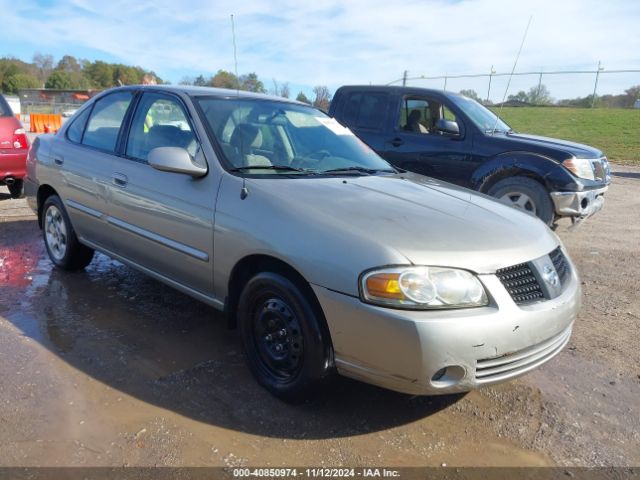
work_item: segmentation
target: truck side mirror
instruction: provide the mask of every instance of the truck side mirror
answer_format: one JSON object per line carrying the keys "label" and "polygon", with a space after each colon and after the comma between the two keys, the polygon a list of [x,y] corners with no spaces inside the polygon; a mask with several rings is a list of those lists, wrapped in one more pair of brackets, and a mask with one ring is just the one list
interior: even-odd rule
{"label": "truck side mirror", "polygon": [[441,118],[436,121],[436,129],[441,132],[447,134],[456,135],[460,134],[458,123],[454,121],[451,121]]}

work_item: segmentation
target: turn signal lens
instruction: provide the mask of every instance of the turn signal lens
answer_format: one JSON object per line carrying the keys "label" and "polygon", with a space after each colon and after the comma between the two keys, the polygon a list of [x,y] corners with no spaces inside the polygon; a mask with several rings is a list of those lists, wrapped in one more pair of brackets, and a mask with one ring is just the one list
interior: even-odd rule
{"label": "turn signal lens", "polygon": [[380,298],[397,299],[402,300],[404,297],[398,283],[399,275],[394,273],[383,273],[375,275],[369,276],[366,281],[366,289],[374,296]]}

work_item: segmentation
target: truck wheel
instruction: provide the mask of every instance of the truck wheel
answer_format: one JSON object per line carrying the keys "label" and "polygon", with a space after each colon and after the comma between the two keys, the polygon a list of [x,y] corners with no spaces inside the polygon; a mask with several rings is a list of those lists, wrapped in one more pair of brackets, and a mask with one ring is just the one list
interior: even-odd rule
{"label": "truck wheel", "polygon": [[548,193],[544,187],[538,182],[532,179],[525,177],[513,177],[499,181],[489,189],[488,194],[496,198],[506,204],[538,217],[548,225],[552,225],[554,218],[554,210],[552,202]]}
{"label": "truck wheel", "polygon": [[46,200],[43,207],[42,226],[44,241],[48,254],[51,260],[57,267],[70,271],[82,269],[90,263],[94,254],[93,250],[79,243],[73,228],[60,198],[56,195],[51,195]]}
{"label": "truck wheel", "polygon": [[245,286],[239,299],[238,316],[238,323],[249,367],[260,384],[273,394],[283,400],[296,403],[308,399],[324,378],[330,374],[329,349],[329,339],[325,338],[320,323],[324,320],[318,316],[311,304],[299,288],[286,277],[270,272],[262,272],[253,277]]}
{"label": "truck wheel", "polygon": [[21,179],[16,179],[13,184],[8,186],[9,191],[12,198],[19,198],[22,196],[23,190],[23,180]]}

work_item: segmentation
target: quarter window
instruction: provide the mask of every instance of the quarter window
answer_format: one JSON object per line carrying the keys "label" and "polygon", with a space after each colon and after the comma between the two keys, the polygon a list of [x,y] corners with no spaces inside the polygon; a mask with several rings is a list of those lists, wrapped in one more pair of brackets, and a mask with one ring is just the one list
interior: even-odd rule
{"label": "quarter window", "polygon": [[163,95],[152,93],[145,93],[138,106],[131,125],[126,151],[127,156],[141,160],[146,161],[151,150],[158,147],[178,147],[186,149],[193,158],[196,154],[198,145],[190,124],[182,107],[178,101]]}
{"label": "quarter window", "polygon": [[96,102],[88,122],[86,130],[82,139],[82,144],[110,152],[115,152],[118,136],[122,122],[132,99],[132,92],[119,92],[111,94],[101,99]]}
{"label": "quarter window", "polygon": [[79,143],[82,141],[82,137],[85,127],[88,118],[92,108],[86,108],[78,117],[73,120],[71,124],[67,130],[67,138],[71,141],[75,143]]}

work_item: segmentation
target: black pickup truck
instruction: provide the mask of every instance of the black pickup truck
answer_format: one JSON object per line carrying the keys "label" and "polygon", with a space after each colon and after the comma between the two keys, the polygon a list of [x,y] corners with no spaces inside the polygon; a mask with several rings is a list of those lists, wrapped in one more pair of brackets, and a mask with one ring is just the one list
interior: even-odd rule
{"label": "black pickup truck", "polygon": [[601,151],[589,146],[556,139],[517,133],[491,111],[472,99],[456,93],[409,87],[375,86],[345,86],[338,89],[330,106],[329,114],[346,126],[385,159],[399,168],[437,178],[482,192],[536,215],[550,226],[560,217],[570,217],[574,222],[583,220],[601,209],[611,177],[608,161]]}

